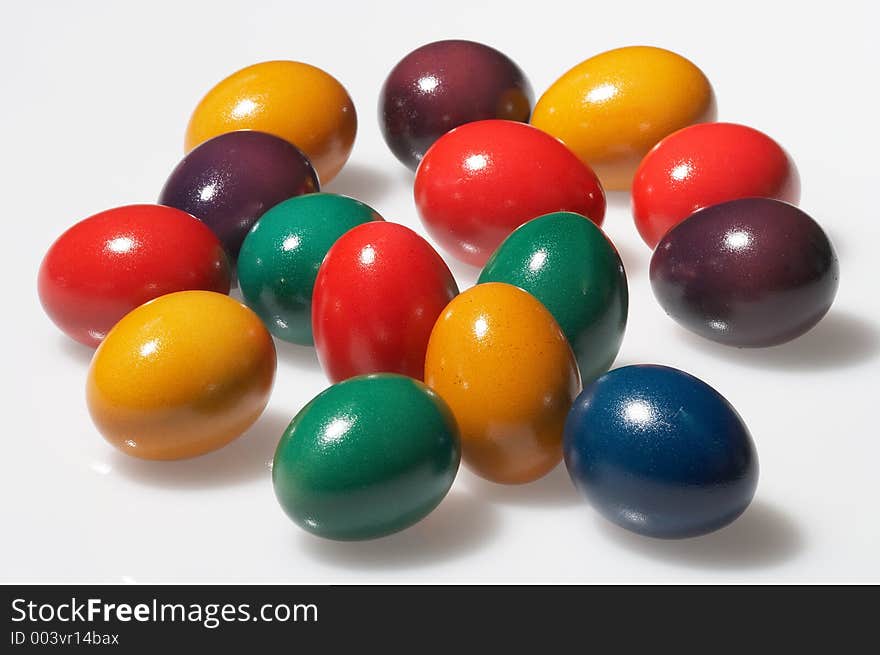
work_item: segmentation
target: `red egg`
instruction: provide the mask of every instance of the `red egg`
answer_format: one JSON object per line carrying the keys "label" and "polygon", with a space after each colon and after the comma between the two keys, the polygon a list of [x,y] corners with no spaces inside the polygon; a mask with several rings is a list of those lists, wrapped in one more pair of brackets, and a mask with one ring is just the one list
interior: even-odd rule
{"label": "red egg", "polygon": [[632,208],[637,230],[652,249],[670,229],[699,209],[727,201],[749,197],[766,197],[797,204],[800,194],[799,176],[795,164],[783,148],[766,134],[747,126],[729,123],[703,123],[684,128],[664,138],[644,157],[636,172],[632,186]]}
{"label": "red egg", "polygon": [[169,207],[156,205],[131,205],[108,210],[81,221],[62,234],[52,245],[42,261],[38,276],[38,292],[45,311],[57,326],[70,337],[95,348],[116,323],[131,310],[159,296],[183,290],[205,290],[228,293],[230,288],[230,266],[222,246],[210,228],[186,212]]}
{"label": "red egg", "polygon": [[427,230],[442,247],[457,258],[472,265],[482,266],[498,246],[514,229],[531,219],[551,212],[568,211],[582,214],[601,226],[605,212],[605,195],[594,172],[557,139],[527,124],[502,120],[485,120],[462,125],[439,138],[425,155],[416,173],[414,191],[417,208]]}
{"label": "red egg", "polygon": [[443,260],[426,240],[405,226],[388,222],[371,222],[354,227],[337,240],[328,252],[319,270],[313,293],[312,324],[315,345],[323,368],[330,380],[336,382],[358,375],[382,372],[398,373],[422,380],[427,343],[434,324],[441,312],[458,291],[454,278]]}

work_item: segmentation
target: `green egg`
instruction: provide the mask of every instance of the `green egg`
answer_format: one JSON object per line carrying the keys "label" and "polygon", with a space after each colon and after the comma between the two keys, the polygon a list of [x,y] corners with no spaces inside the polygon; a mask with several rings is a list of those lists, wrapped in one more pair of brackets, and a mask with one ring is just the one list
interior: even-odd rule
{"label": "green egg", "polygon": [[428,515],[443,499],[454,481],[460,462],[460,438],[455,420],[445,402],[424,384],[409,377],[382,373],[351,378],[332,386],[314,398],[293,420],[280,440],[274,458],[272,474],[276,497],[289,517],[302,528],[321,537],[339,540],[358,540],[380,537],[406,528]]}
{"label": "green egg", "polygon": [[480,275],[479,282],[503,282],[520,287],[540,300],[556,319],[572,346],[585,385],[607,371],[614,361],[620,348],[625,330],[628,310],[628,289],[623,264],[615,248],[599,227],[581,215],[569,212],[555,212],[530,220],[510,234],[494,253]]}
{"label": "green egg", "polygon": [[355,199],[331,193],[312,193],[289,199],[267,210],[244,239],[238,258],[239,283],[244,300],[260,317],[271,333],[281,339],[303,345],[312,345],[311,314],[312,293],[318,270],[327,252],[337,239],[350,229],[363,223],[383,218],[367,205]]}

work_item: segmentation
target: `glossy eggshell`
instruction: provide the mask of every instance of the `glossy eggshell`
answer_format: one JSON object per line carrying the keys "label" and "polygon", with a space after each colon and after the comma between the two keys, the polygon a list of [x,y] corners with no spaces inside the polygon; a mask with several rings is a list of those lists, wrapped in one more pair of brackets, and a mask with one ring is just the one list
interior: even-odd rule
{"label": "glossy eggshell", "polygon": [[259,315],[269,330],[279,338],[303,345],[311,345],[313,341],[311,323],[313,290],[319,268],[330,247],[348,230],[363,223],[383,219],[372,208],[354,198],[328,193],[313,193],[289,199],[275,206],[261,217],[244,240],[238,259],[239,285],[246,303]]}
{"label": "glossy eggshell", "polygon": [[429,147],[446,132],[465,123],[488,119],[504,119],[524,122],[528,120],[534,98],[532,90],[522,70],[507,56],[495,49],[477,42],[462,40],[444,40],[421,46],[404,57],[391,71],[380,92],[379,121],[385,141],[396,157],[410,169],[415,170]]}
{"label": "glossy eggshell", "polygon": [[572,402],[581,387],[574,355],[562,331],[548,310],[530,294],[512,285],[494,282],[477,285],[455,298],[441,314],[431,334],[425,362],[425,382],[448,403],[459,425],[464,462],[480,476],[498,483],[518,484],[536,480],[552,470],[562,459],[563,424]]}
{"label": "glossy eggshell", "polygon": [[803,211],[787,203],[766,198],[750,198],[731,201],[700,210],[668,232],[657,246],[651,260],[650,277],[655,297],[666,312],[682,326],[701,336],[723,344],[742,347],[762,347],[780,344],[795,338],[812,328],[829,310],[836,294],[839,277],[838,259],[823,229]]}
{"label": "glossy eggshell", "polygon": [[701,70],[686,58],[664,49],[645,46],[630,46],[601,53],[575,66],[558,79],[541,97],[535,107],[531,121],[533,125],[560,139],[597,173],[607,190],[629,190],[634,172],[644,155],[665,136],[688,125],[714,120],[716,113],[714,94],[710,83]]}
{"label": "glossy eggshell", "polygon": [[143,305],[126,315],[110,332],[93,357],[87,378],[87,405],[93,421],[106,440],[124,453],[145,459],[170,460],[192,457],[220,448],[240,435],[257,420],[268,402],[276,367],[276,355],[272,338],[259,319],[251,310],[228,296],[206,291],[184,291],[163,296]]}
{"label": "glossy eggshell", "polygon": [[318,178],[307,157],[290,143],[266,133],[251,131],[241,131],[221,135],[202,144],[186,156],[172,172],[160,194],[159,203],[183,210],[204,221],[218,236],[232,259],[236,259],[242,242],[250,229],[263,213],[283,200],[319,190]]}
{"label": "glossy eggshell", "polygon": [[319,359],[328,378],[334,382],[358,375],[378,372],[398,373],[418,379],[422,379],[425,353],[432,327],[443,309],[458,292],[456,283],[446,264],[426,240],[405,226],[386,222],[370,222],[349,230],[332,246],[319,270],[314,289],[312,317],[312,330]]}
{"label": "glossy eggshell", "polygon": [[275,135],[293,144],[307,155],[317,171],[322,185],[330,182],[347,161],[354,143],[357,127],[355,107],[346,89],[333,77],[319,68],[305,63],[292,61],[270,61],[251,65],[225,78],[206,94],[195,109],[186,131],[185,151],[189,152],[204,142],[218,135],[239,130],[255,130]]}
{"label": "glossy eggshell", "polygon": [[155,205],[131,205],[104,211],[81,221],[62,234],[52,245],[43,259],[38,275],[39,297],[46,312],[56,325],[70,337],[88,346],[96,347],[110,330],[125,314],[153,298],[176,291],[199,289],[228,294],[230,287],[230,265],[219,240],[204,224],[188,214],[173,208]]}
{"label": "glossy eggshell", "polygon": [[778,143],[762,132],[747,126],[729,123],[705,123],[687,127],[666,137],[646,155],[636,172],[632,188],[632,205],[635,224],[644,241],[653,249],[668,230],[699,209],[731,200],[749,197],[768,197],[796,204],[800,196],[800,184],[798,172],[792,159]]}
{"label": "glossy eggshell", "polygon": [[353,378],[332,386],[313,399],[293,420],[279,442],[273,463],[272,474],[276,497],[287,515],[302,528],[321,537],[340,540],[358,540],[380,537],[406,528],[428,515],[443,499],[454,481],[460,463],[460,447],[457,426],[444,400],[421,383],[408,377],[390,374],[378,374]]}
{"label": "glossy eggshell", "polygon": [[599,227],[579,214],[559,212],[533,219],[515,230],[495,252],[480,275],[479,282],[503,282],[517,286],[532,294],[549,309],[571,344],[577,360],[582,380],[587,383],[607,371],[616,357],[623,339],[628,314],[628,286],[622,262],[614,246]]}
{"label": "glossy eggshell", "polygon": [[613,370],[585,388],[575,402],[565,426],[565,462],[573,482],[601,515],[622,527],[642,535],[664,538],[692,537],[714,531],[732,522],[747,508],[754,495],[758,480],[758,459],[750,433],[733,407],[714,389],[697,378],[674,368],[637,364]]}
{"label": "glossy eggshell", "polygon": [[505,238],[520,225],[541,215],[557,211],[572,211],[586,216],[598,225],[603,222],[605,211],[604,191],[592,170],[556,139],[526,124],[510,121],[491,120],[468,123],[445,134],[431,147],[417,170],[414,187],[415,202],[423,223],[433,238],[457,259],[481,267]]}

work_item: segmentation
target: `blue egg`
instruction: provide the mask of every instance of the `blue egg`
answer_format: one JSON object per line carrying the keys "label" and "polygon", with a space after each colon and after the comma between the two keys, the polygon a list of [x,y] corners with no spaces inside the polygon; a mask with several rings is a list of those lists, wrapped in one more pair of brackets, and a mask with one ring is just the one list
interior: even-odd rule
{"label": "blue egg", "polygon": [[565,424],[564,445],[565,464],[575,485],[604,517],[624,528],[648,536],[664,538],[686,538],[708,533],[731,523],[749,506],[758,482],[758,456],[749,431],[732,405],[708,384],[678,369],[654,365],[635,365],[612,370],[584,389],[573,405]]}

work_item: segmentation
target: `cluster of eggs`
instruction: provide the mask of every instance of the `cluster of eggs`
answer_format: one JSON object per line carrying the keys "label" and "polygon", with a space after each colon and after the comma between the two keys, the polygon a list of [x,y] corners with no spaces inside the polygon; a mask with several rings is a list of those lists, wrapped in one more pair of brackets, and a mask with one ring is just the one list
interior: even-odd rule
{"label": "cluster of eggs", "polygon": [[[169,176],[157,203],[106,210],[73,226],[50,247],[39,272],[39,296],[49,316],[69,336],[95,348],[87,382],[87,401],[94,423],[109,442],[131,456],[159,460],[192,457],[219,448],[248,430],[267,405],[277,367],[273,338],[315,347],[331,386],[300,410],[280,439],[271,472],[277,497],[289,517],[308,531],[333,539],[367,539],[391,533],[419,521],[443,501],[463,460],[476,474],[500,484],[528,483],[564,462],[574,483],[607,518],[638,533],[664,537],[690,537],[722,527],[744,512],[757,487],[757,458],[752,438],[738,414],[716,390],[682,371],[662,366],[631,365],[608,372],[621,346],[628,313],[627,279],[618,252],[602,230],[606,189],[631,190],[636,227],[653,251],[650,274],[657,300],[676,321],[703,336],[735,346],[766,346],[790,340],[812,327],[829,308],[837,288],[837,259],[823,230],[798,207],[799,178],[791,158],[773,139],[747,126],[715,122],[715,95],[705,75],[691,61],[661,48],[629,47],[602,53],[568,70],[534,105],[530,83],[515,62],[491,47],[468,41],[441,41],[414,50],[391,71],[380,94],[379,122],[388,147],[414,172],[414,203],[427,231],[446,253],[482,269],[477,285],[460,293],[447,264],[427,240],[356,199],[319,191],[342,168],[353,146],[357,124],[353,101],[337,79],[308,64],[275,60],[245,68],[217,84],[197,106],[186,133],[186,155]],[[227,295],[237,280],[244,304]]]}

